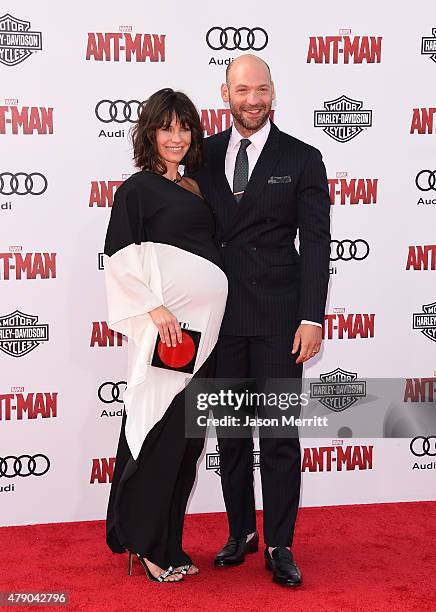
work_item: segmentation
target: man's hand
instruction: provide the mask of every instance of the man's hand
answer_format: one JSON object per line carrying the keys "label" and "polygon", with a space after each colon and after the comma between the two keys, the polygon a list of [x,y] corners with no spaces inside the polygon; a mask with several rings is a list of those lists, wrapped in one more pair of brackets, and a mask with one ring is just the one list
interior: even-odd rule
{"label": "man's hand", "polygon": [[295,354],[301,346],[300,354],[296,360],[296,363],[302,363],[308,360],[319,352],[322,339],[322,328],[318,326],[310,324],[300,324],[295,334],[292,351],[292,354]]}
{"label": "man's hand", "polygon": [[182,343],[182,334],[179,322],[175,316],[164,306],[159,306],[149,312],[151,319],[158,329],[161,341],[168,346],[176,347],[177,342]]}

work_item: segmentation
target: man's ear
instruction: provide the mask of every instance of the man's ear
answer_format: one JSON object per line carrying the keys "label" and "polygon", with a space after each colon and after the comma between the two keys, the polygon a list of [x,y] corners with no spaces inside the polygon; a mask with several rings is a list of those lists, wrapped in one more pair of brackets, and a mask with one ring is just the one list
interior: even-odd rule
{"label": "man's ear", "polygon": [[221,86],[221,94],[222,100],[226,103],[230,102],[229,101],[229,92],[228,87],[226,83],[223,83]]}
{"label": "man's ear", "polygon": [[276,96],[274,82],[271,82],[272,99],[273,100],[275,100]]}

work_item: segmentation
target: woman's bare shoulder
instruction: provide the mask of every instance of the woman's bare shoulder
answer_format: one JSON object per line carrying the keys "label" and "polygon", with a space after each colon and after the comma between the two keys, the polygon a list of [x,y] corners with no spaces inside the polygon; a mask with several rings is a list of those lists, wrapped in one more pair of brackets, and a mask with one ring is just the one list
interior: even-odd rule
{"label": "woman's bare shoulder", "polygon": [[194,179],[183,176],[182,182],[186,183],[185,184],[185,187],[197,195],[198,195],[202,198],[202,194],[201,192],[198,184]]}

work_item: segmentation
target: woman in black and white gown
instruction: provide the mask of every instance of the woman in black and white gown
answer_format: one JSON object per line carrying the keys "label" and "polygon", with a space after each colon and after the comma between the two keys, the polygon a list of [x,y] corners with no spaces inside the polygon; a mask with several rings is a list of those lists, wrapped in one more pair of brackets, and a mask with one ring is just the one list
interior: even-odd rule
{"label": "woman in black and white gown", "polygon": [[[182,547],[183,522],[187,503],[196,476],[196,465],[204,444],[204,439],[185,437],[185,386],[187,377],[213,377],[215,348],[227,297],[227,281],[214,240],[214,217],[194,180],[180,177],[178,167],[182,161],[190,172],[201,164],[203,135],[198,114],[192,102],[182,93],[164,88],[152,95],[145,104],[133,132],[134,160],[141,170],[128,178],[116,192],[105,244],[105,271],[110,327],[128,336],[128,375],[124,401],[125,407],[107,513],[107,544],[114,553],[129,551],[129,574],[133,555],[137,557],[149,578],[163,582],[180,581],[184,574],[199,573]],[[182,333],[179,322],[188,322],[191,329],[201,331],[201,336],[193,374],[152,366],[151,362],[157,338],[173,348],[181,341]]]}

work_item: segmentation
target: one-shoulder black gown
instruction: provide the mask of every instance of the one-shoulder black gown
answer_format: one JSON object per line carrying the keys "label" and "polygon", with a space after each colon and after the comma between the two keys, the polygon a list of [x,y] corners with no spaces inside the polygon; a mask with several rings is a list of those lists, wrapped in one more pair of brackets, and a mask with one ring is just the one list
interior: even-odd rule
{"label": "one-shoulder black gown", "polygon": [[[127,549],[139,553],[163,568],[192,563],[182,547],[183,523],[187,502],[195,480],[197,461],[202,451],[204,439],[185,437],[185,380],[193,376],[206,378],[214,375],[214,353],[227,297],[227,281],[214,240],[214,221],[212,211],[201,197],[159,175],[142,171],[130,176],[116,191],[105,243],[105,273],[110,327],[128,336],[128,373],[124,402],[125,406],[108,506],[106,528],[107,544],[113,552],[122,553]],[[163,304],[181,321],[202,333],[193,375],[151,366],[151,360],[158,333],[148,312]]]}

